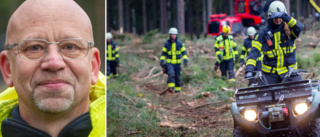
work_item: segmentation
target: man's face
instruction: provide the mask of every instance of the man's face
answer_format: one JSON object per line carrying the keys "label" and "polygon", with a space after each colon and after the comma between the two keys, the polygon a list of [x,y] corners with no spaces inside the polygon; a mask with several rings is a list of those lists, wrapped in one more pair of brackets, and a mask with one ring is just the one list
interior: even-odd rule
{"label": "man's face", "polygon": [[228,36],[229,33],[227,32],[228,33],[223,33],[224,38],[225,37]]}
{"label": "man's face", "polygon": [[249,37],[250,39],[254,39],[254,35],[250,35]]}
{"label": "man's face", "polygon": [[107,42],[110,43],[111,41],[111,39],[107,39]]}
{"label": "man's face", "polygon": [[[89,92],[91,84],[96,84],[100,66],[99,51],[95,48],[89,49],[89,53],[85,58],[79,59],[64,59],[59,52],[56,44],[49,44],[46,56],[41,60],[29,60],[20,58],[16,47],[11,50],[2,52],[0,58],[1,67],[6,83],[10,86],[14,86],[18,94],[19,102],[20,106],[35,108],[43,112],[52,113],[59,113],[73,108],[83,103],[89,101]],[[52,1],[45,1],[41,6],[27,3],[18,10],[16,12],[9,21],[7,33],[6,46],[7,46],[24,39],[43,39],[52,42],[56,42],[62,39],[73,38],[81,38],[93,42],[92,30],[90,21],[84,12],[77,7],[68,5],[72,0],[64,3]]]}
{"label": "man's face", "polygon": [[175,40],[177,36],[178,35],[172,34],[170,34],[170,38],[173,40]]}

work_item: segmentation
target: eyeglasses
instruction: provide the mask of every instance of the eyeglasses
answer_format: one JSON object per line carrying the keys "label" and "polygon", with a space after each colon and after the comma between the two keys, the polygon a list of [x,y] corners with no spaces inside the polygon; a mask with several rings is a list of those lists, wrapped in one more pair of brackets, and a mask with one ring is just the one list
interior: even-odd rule
{"label": "eyeglasses", "polygon": [[58,50],[63,58],[66,59],[80,59],[86,57],[88,53],[89,49],[93,47],[93,42],[88,42],[87,40],[79,38],[71,38],[69,39],[63,39],[57,42],[49,42],[43,39],[28,39],[22,40],[9,46],[8,46],[7,50],[11,50],[15,47],[17,47],[18,53],[19,56],[24,59],[35,60],[39,60],[43,59],[46,55],[48,51],[48,47],[50,44],[54,44],[58,45]]}

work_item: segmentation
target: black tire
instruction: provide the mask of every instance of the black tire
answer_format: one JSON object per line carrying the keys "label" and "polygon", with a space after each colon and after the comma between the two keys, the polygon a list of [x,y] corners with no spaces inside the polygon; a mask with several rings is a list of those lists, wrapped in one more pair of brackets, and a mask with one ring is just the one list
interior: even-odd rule
{"label": "black tire", "polygon": [[246,133],[238,126],[236,126],[233,131],[233,137],[247,137]]}
{"label": "black tire", "polygon": [[320,137],[320,118],[318,118],[313,121],[312,122],[310,126],[311,132],[311,137]]}

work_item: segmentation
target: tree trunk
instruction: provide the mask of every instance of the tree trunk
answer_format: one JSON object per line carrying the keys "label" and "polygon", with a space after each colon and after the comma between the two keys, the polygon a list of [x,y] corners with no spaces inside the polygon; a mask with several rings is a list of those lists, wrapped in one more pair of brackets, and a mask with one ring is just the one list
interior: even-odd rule
{"label": "tree trunk", "polygon": [[212,13],[213,13],[212,10],[212,0],[207,0],[207,20]]}
{"label": "tree trunk", "polygon": [[125,13],[125,20],[126,24],[125,31],[126,32],[130,33],[130,10],[129,3],[130,5],[130,0],[126,0],[125,5],[125,10],[126,8]]}
{"label": "tree trunk", "polygon": [[296,7],[297,13],[296,14],[296,18],[299,19],[301,15],[301,0],[296,0]]}
{"label": "tree trunk", "polygon": [[188,14],[188,19],[187,17],[188,21],[188,30],[190,35],[190,39],[193,40],[193,6],[191,1],[188,1],[188,5],[187,3],[188,7],[188,12],[187,10]]}
{"label": "tree trunk", "polygon": [[234,15],[234,7],[233,0],[229,0],[229,10],[230,14],[228,15]]}
{"label": "tree trunk", "polygon": [[111,4],[107,2],[109,1],[106,1],[106,8],[107,6],[106,13],[106,19],[107,25],[106,23],[107,28],[106,26],[106,32],[110,32],[110,11],[109,13],[108,9],[109,11],[108,4]]}
{"label": "tree trunk", "polygon": [[124,25],[123,18],[123,0],[118,0],[118,12],[119,26],[119,31],[121,35],[123,32],[123,25],[124,27],[123,23]]}
{"label": "tree trunk", "polygon": [[153,14],[152,24],[151,28],[154,29],[158,28],[157,25],[157,21],[158,17],[157,19],[156,8],[156,4],[157,0],[153,0],[152,3],[152,16]]}
{"label": "tree trunk", "polygon": [[146,34],[147,30],[147,26],[146,19],[147,21],[146,8],[146,4],[145,0],[142,0],[143,12],[143,34]]}
{"label": "tree trunk", "polygon": [[283,2],[286,8],[287,12],[287,13],[291,14],[290,9],[290,0],[283,0]]}
{"label": "tree trunk", "polygon": [[133,9],[135,8],[131,9],[132,17],[132,33],[135,34],[136,34],[136,18],[135,9]]}
{"label": "tree trunk", "polygon": [[206,36],[206,30],[207,16],[206,11],[207,13],[206,6],[206,0],[202,0],[202,27],[203,31],[202,29],[204,36]]}
{"label": "tree trunk", "polygon": [[184,0],[177,0],[177,14],[178,20],[177,18],[178,22],[178,29],[179,33],[184,35],[185,33],[185,22],[184,7]]}
{"label": "tree trunk", "polygon": [[167,6],[166,2],[167,4],[166,0],[160,0],[161,4],[160,2],[161,12],[161,22],[160,27],[161,25],[160,30],[161,28],[161,33],[166,33],[167,31]]}

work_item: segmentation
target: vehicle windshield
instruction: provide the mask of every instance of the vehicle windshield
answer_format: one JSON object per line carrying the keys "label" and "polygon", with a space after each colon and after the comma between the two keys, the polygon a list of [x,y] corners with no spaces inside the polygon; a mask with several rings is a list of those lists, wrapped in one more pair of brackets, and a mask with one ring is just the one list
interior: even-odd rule
{"label": "vehicle windshield", "polygon": [[219,33],[219,22],[218,21],[214,21],[209,23],[209,27],[208,31],[210,31],[207,33]]}

